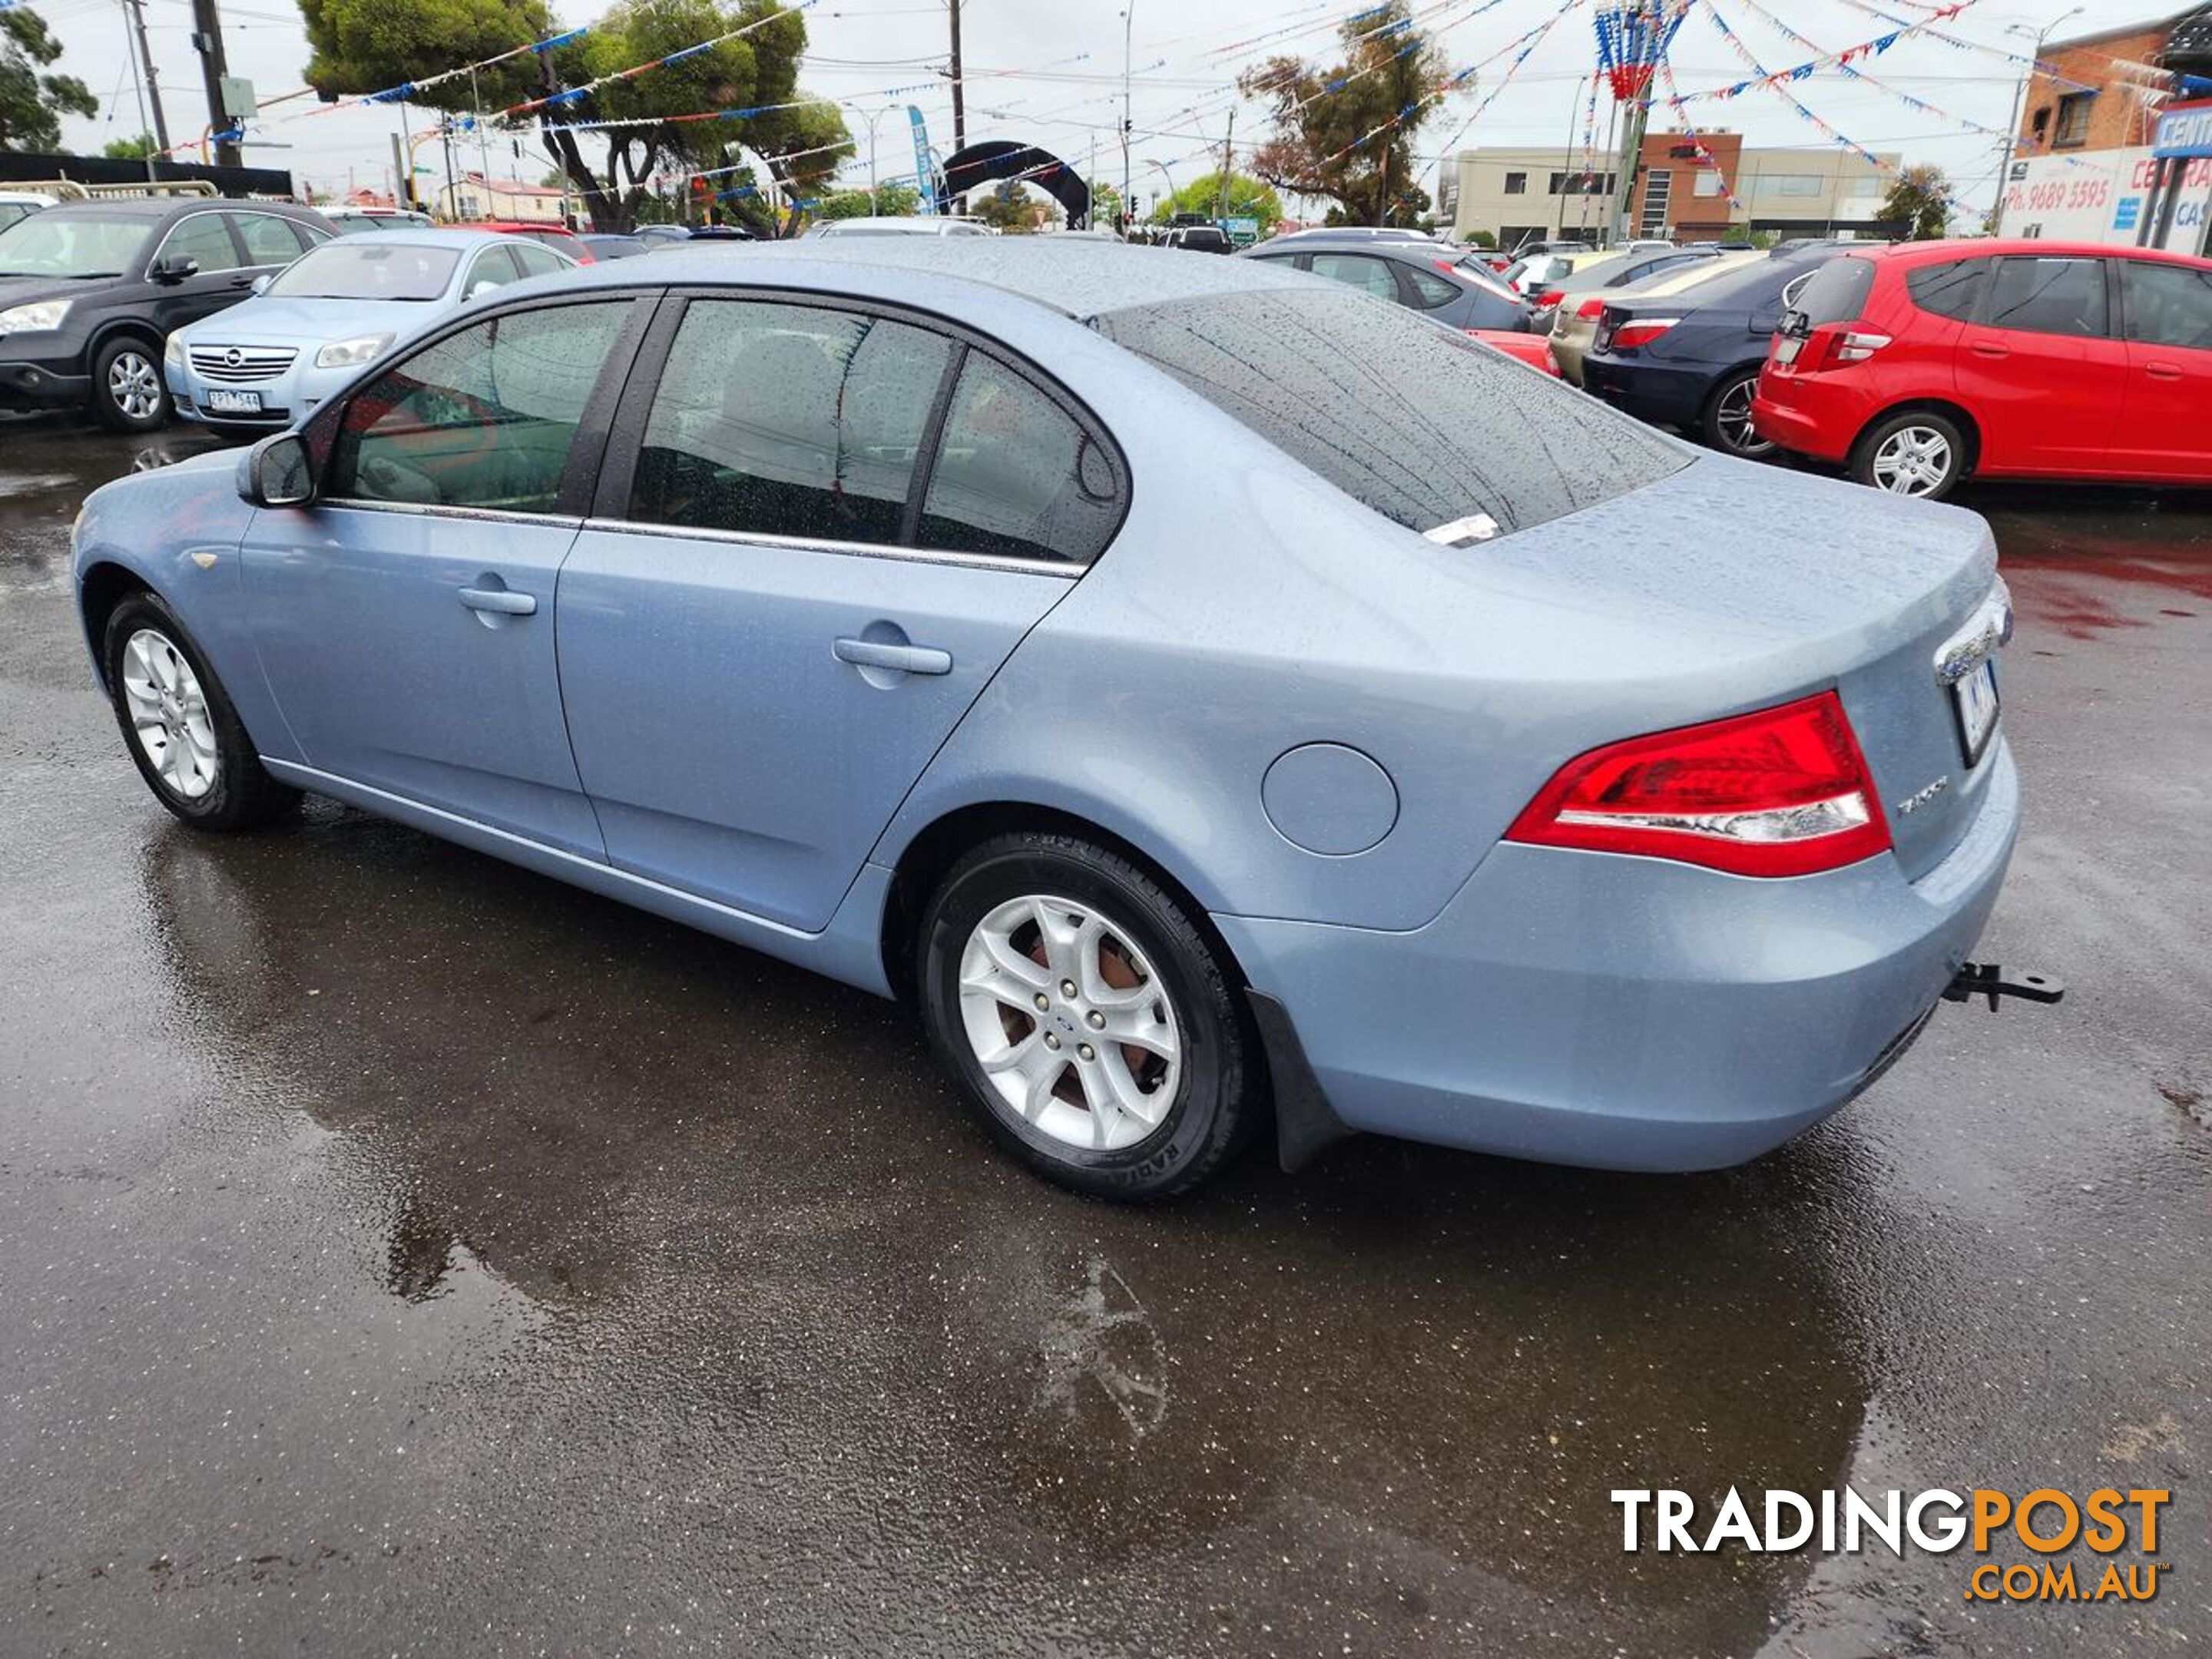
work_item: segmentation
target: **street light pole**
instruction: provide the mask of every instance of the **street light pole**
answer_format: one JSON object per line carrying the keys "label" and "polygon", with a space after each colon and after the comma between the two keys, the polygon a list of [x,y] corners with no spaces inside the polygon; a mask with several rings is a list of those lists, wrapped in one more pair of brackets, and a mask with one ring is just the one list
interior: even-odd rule
{"label": "street light pole", "polygon": [[[2058,26],[2083,13],[2087,6],[2079,5],[2045,26],[2033,36],[2033,43],[2030,58],[2017,84],[2011,120],[2006,136],[2002,159],[1998,176],[1996,195],[2000,217],[2015,154],[2018,131],[2024,112],[2026,91],[2039,71],[2044,42]],[[2027,35],[2030,33],[2025,25],[2015,23],[2006,26],[2005,33]]]}
{"label": "street light pole", "polygon": [[1133,203],[1132,194],[1131,149],[1132,125],[1131,107],[1131,49],[1133,4],[1132,0],[1121,14],[1125,27],[1124,33],[1123,117],[1121,137],[1123,173],[1121,198],[1124,230],[1133,216]]}

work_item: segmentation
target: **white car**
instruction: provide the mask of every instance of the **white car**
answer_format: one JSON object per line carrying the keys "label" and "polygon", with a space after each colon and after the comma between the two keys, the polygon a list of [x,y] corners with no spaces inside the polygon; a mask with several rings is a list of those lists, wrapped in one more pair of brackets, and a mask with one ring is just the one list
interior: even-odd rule
{"label": "white car", "polygon": [[917,236],[985,236],[995,234],[977,221],[960,216],[921,215],[899,216],[864,216],[830,221],[815,228],[809,234],[814,237],[904,235]]}
{"label": "white car", "polygon": [[281,430],[313,410],[398,341],[473,300],[524,278],[571,269],[577,263],[535,240],[497,232],[404,228],[338,237],[304,254],[272,277],[257,282],[255,296],[169,335],[164,356],[164,375],[178,414],[234,436]]}

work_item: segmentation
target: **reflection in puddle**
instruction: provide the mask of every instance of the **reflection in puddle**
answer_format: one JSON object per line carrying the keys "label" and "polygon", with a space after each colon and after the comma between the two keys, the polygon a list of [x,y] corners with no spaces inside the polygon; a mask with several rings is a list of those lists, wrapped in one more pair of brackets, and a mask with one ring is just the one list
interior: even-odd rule
{"label": "reflection in puddle", "polygon": [[2158,618],[2191,617],[2198,611],[2177,599],[2212,602],[2212,498],[2197,492],[2174,492],[2164,497],[2099,490],[1995,492],[1965,502],[1985,513],[1996,532],[2002,565],[2024,620],[2080,641],[2114,631],[2153,626]]}

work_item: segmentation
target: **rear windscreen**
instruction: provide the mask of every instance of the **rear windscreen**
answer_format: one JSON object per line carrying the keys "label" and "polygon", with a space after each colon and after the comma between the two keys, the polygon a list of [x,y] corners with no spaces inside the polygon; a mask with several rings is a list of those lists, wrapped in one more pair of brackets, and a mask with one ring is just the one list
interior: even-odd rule
{"label": "rear windscreen", "polygon": [[1273,288],[1133,307],[1096,318],[1101,332],[1166,372],[1341,489],[1397,523],[1422,532],[1484,513],[1506,532],[1534,526],[1629,492],[1686,466],[1687,451],[1584,395],[1402,308],[1352,292]]}
{"label": "rear windscreen", "polygon": [[1861,317],[1874,281],[1875,265],[1869,260],[1854,257],[1838,257],[1821,265],[1796,298],[1794,308],[1805,329],[1856,320]]}

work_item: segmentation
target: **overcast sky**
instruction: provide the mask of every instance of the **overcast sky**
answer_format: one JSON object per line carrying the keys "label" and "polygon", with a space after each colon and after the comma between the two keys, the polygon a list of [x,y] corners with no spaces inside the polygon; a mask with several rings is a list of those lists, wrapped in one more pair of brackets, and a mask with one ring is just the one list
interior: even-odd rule
{"label": "overcast sky", "polygon": [[[1275,50],[1323,58],[1335,46],[1332,27],[1363,0],[1136,0],[1129,32],[1138,198],[1207,169],[1235,106],[1237,150],[1261,137],[1260,112],[1230,92],[1239,68]],[[1120,0],[963,0],[969,136],[1035,141],[1075,163],[1115,179],[1125,27]],[[1477,92],[1449,98],[1419,134],[1423,185],[1434,192],[1436,155],[1481,143],[1578,147],[1595,50],[1589,4],[1557,0],[1418,1],[1452,70],[1480,65]],[[1859,144],[1943,165],[1964,201],[1979,206],[1992,196],[1999,145],[1987,132],[2007,127],[2020,70],[1995,51],[1967,49],[1921,34],[1899,42],[1866,71],[1944,113],[1917,112],[1891,94],[1827,70],[1790,88],[1808,109]],[[861,154],[845,177],[860,187],[867,183],[867,113],[878,109],[878,167],[885,179],[913,169],[902,106],[918,103],[941,150],[951,149],[944,0],[818,0],[807,12],[811,44],[802,80],[808,91],[842,100]],[[1786,70],[1818,55],[1769,20],[1777,18],[1827,52],[1838,52],[1884,33],[1928,11],[1911,0],[1698,0],[1672,49],[1676,82],[1684,94],[1732,83],[1753,73],[1714,24],[1723,17],[1767,71]],[[385,185],[398,111],[388,106],[285,121],[304,101],[280,106],[248,140],[248,162],[285,167],[317,186]],[[65,140],[85,150],[141,129],[122,0],[50,0],[39,6],[66,47],[60,68],[83,78],[103,104],[98,119],[66,121]],[[232,71],[250,76],[264,100],[298,88],[308,51],[295,9],[284,0],[221,4]],[[191,0],[145,0],[155,61],[174,143],[200,131],[207,114],[190,35]],[[1743,131],[1748,143],[1834,148],[1779,94],[1759,89],[1732,100],[1691,103],[1698,125]],[[2026,53],[2029,43],[2006,26],[2033,31],[2075,9],[2071,0],[1981,0],[1940,28],[1982,46]],[[492,172],[537,179],[547,165],[533,143],[518,164],[493,140]],[[1509,82],[1516,40],[1557,19]],[[587,23],[599,14],[571,0],[555,0],[563,23]],[[2090,14],[2102,26],[2138,12],[2100,3]],[[2087,26],[2087,16],[2060,25],[2054,40]]]}

